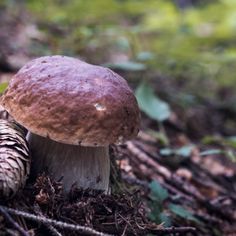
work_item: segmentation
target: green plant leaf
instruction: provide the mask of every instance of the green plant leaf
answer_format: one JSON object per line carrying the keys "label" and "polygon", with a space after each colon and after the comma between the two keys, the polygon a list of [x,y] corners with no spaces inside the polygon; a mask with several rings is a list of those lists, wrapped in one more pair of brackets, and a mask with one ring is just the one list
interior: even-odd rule
{"label": "green plant leaf", "polygon": [[221,141],[221,137],[217,136],[206,135],[201,141],[202,143],[207,145],[211,144],[220,143]]}
{"label": "green plant leaf", "polygon": [[139,53],[138,52],[137,59],[141,61],[145,61],[154,59],[154,54],[150,52],[146,51],[143,51]]}
{"label": "green plant leaf", "polygon": [[126,71],[131,71],[135,72],[138,71],[142,71],[146,69],[146,65],[144,65],[144,64],[131,61],[124,61],[126,62],[112,63],[108,63],[103,65],[106,66],[112,69],[118,69]]}
{"label": "green plant leaf", "polygon": [[193,145],[186,145],[176,150],[176,155],[178,155],[184,157],[190,157],[192,151],[194,147]]}
{"label": "green plant leaf", "polygon": [[176,204],[169,204],[169,208],[172,212],[178,216],[183,218],[186,219],[199,223],[200,222],[197,218],[193,216],[193,214],[181,206]]}
{"label": "green plant leaf", "polygon": [[174,150],[170,148],[162,148],[164,149],[160,149],[160,154],[163,156],[169,156],[174,154]]}
{"label": "green plant leaf", "polygon": [[155,201],[161,202],[161,203],[166,199],[168,198],[168,194],[167,190],[160,185],[157,181],[152,181],[149,185],[151,191],[150,194],[150,198]]}
{"label": "green plant leaf", "polygon": [[176,149],[167,148],[164,148],[160,150],[160,154],[163,156],[178,155],[176,156],[186,157],[190,157],[192,151],[194,147],[194,145],[187,145],[180,148]]}
{"label": "green plant leaf", "polygon": [[164,223],[163,225],[165,226],[163,227],[170,227],[171,225],[171,218],[167,215],[165,213],[161,213],[160,216],[161,223]]}
{"label": "green plant leaf", "polygon": [[224,152],[229,159],[233,162],[236,162],[236,155],[233,150],[228,150]]}
{"label": "green plant leaf", "polygon": [[169,117],[171,113],[170,108],[168,104],[157,97],[154,93],[154,91],[152,87],[147,83],[143,82],[139,86],[136,91],[136,95],[140,109],[145,113],[151,118],[161,122],[169,118]]}
{"label": "green plant leaf", "polygon": [[8,86],[8,82],[4,82],[0,84],[0,94],[4,92]]}
{"label": "green plant leaf", "polygon": [[200,156],[204,156],[213,155],[220,154],[224,153],[224,151],[219,149],[211,149],[207,150],[200,152]]}
{"label": "green plant leaf", "polygon": [[213,136],[206,136],[202,139],[202,143],[207,144],[213,144],[218,143],[216,144],[221,144],[232,147],[232,148],[236,148],[236,137],[234,136],[229,137]]}
{"label": "green plant leaf", "polygon": [[158,224],[162,224],[166,227],[170,226],[171,225],[171,221],[170,217],[163,212],[163,209],[162,204],[158,204],[157,202],[153,201],[151,202],[149,202],[149,207],[151,211],[150,212],[148,215],[149,219]]}
{"label": "green plant leaf", "polygon": [[148,217],[149,219],[158,224],[162,223],[162,221],[160,217],[162,210],[163,210],[160,204],[158,204],[154,201],[150,202],[149,203],[149,207],[151,211],[149,212]]}

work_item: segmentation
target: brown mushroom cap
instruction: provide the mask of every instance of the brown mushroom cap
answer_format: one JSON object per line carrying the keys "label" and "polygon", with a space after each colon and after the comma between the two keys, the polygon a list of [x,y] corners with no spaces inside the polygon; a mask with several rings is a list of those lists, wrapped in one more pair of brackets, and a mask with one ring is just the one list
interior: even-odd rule
{"label": "brown mushroom cap", "polygon": [[33,133],[60,142],[68,144],[88,146],[104,146],[113,143],[121,142],[136,136],[137,136],[140,119],[140,115],[136,99],[126,81],[108,68],[92,65],[73,58],[62,56],[47,56],[33,60],[25,65],[13,78],[10,83],[8,88],[2,97],[1,103],[4,107],[13,117],[16,121]]}

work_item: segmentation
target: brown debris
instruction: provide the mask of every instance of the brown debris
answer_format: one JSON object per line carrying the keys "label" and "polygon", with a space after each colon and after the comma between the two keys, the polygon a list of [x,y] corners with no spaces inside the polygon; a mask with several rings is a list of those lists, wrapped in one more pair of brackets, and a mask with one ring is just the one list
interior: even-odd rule
{"label": "brown debris", "polygon": [[[21,209],[26,212],[32,212],[40,216],[58,220],[61,222],[71,223],[77,225],[85,226],[107,234],[118,235],[142,235],[162,229],[162,227],[152,223],[147,219],[146,206],[145,202],[142,201],[142,193],[138,190],[131,193],[125,192],[119,194],[105,195],[101,191],[89,190],[81,190],[73,187],[68,198],[62,195],[61,186],[59,182],[52,181],[48,176],[43,175],[38,177],[34,186],[28,186],[21,195],[18,195],[16,199],[12,200],[8,205],[14,205],[16,209]],[[65,228],[59,231],[63,235],[79,235],[75,231]],[[26,222],[28,227],[32,229],[36,225],[27,220]],[[48,228],[49,225],[45,225],[44,230],[51,232],[53,230]],[[39,226],[34,230],[38,231],[42,230]]]}
{"label": "brown debris", "polygon": [[[200,227],[208,231],[208,233],[202,232],[196,235],[213,235],[210,228],[208,228],[207,223],[209,223],[217,230],[225,235],[227,226],[231,224],[232,230],[236,227],[236,207],[235,176],[230,168],[226,167],[211,156],[203,158],[199,157],[199,162],[196,162],[196,155],[199,155],[199,152],[194,151],[191,157],[178,167],[174,169],[169,163],[164,161],[157,154],[153,155],[153,150],[149,154],[148,150],[152,150],[155,146],[158,154],[158,148],[155,143],[146,142],[144,140],[140,141],[128,142],[126,147],[119,148],[119,152],[123,153],[123,164],[125,160],[129,160],[129,166],[132,166],[132,171],[126,172],[126,168],[123,168],[123,176],[127,182],[143,186],[148,190],[148,182],[155,180],[159,182],[169,193],[169,200],[182,206],[186,206],[190,207],[192,213],[206,225]],[[187,220],[182,219],[181,223],[179,225],[177,218],[173,214],[173,219],[177,219],[176,223],[179,226],[183,225]],[[211,170],[215,166],[220,167],[215,171]],[[204,163],[212,163],[208,168]]]}

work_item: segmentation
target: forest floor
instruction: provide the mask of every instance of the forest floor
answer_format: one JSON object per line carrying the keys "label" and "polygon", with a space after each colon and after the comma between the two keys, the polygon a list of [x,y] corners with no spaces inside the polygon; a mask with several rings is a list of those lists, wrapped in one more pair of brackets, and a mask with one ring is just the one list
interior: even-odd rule
{"label": "forest floor", "polygon": [[[100,235],[90,231],[72,228],[65,225],[59,225],[40,219],[33,220],[34,216],[39,216],[76,225],[84,226],[102,233],[101,235],[149,235],[236,235],[236,178],[235,174],[236,166],[229,158],[222,154],[213,152],[221,145],[216,143],[212,146],[202,146],[193,143],[184,133],[175,131],[167,123],[165,130],[172,130],[171,146],[182,146],[191,145],[191,151],[186,150],[179,154],[173,153],[167,156],[163,155],[163,144],[147,132],[141,131],[136,139],[119,146],[111,146],[110,153],[113,161],[111,178],[112,194],[108,195],[95,191],[72,188],[68,197],[63,196],[60,182],[55,182],[45,175],[39,176],[35,182],[27,183],[26,187],[12,199],[1,204],[23,212],[23,215],[10,211],[12,222],[8,217],[6,211],[2,213],[0,228],[2,232],[6,232],[10,235],[18,235],[18,225],[26,235]],[[170,221],[172,226],[164,225]],[[33,216],[25,217],[28,212]]]}

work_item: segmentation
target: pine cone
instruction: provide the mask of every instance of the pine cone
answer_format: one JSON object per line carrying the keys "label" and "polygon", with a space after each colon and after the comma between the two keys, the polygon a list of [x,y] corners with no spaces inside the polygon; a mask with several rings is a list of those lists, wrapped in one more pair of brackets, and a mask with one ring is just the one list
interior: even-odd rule
{"label": "pine cone", "polygon": [[13,196],[18,190],[24,186],[27,178],[29,174],[30,166],[30,156],[28,147],[27,142],[25,139],[25,134],[23,129],[19,125],[14,122],[10,122],[2,119],[0,119],[0,197],[8,198]]}

